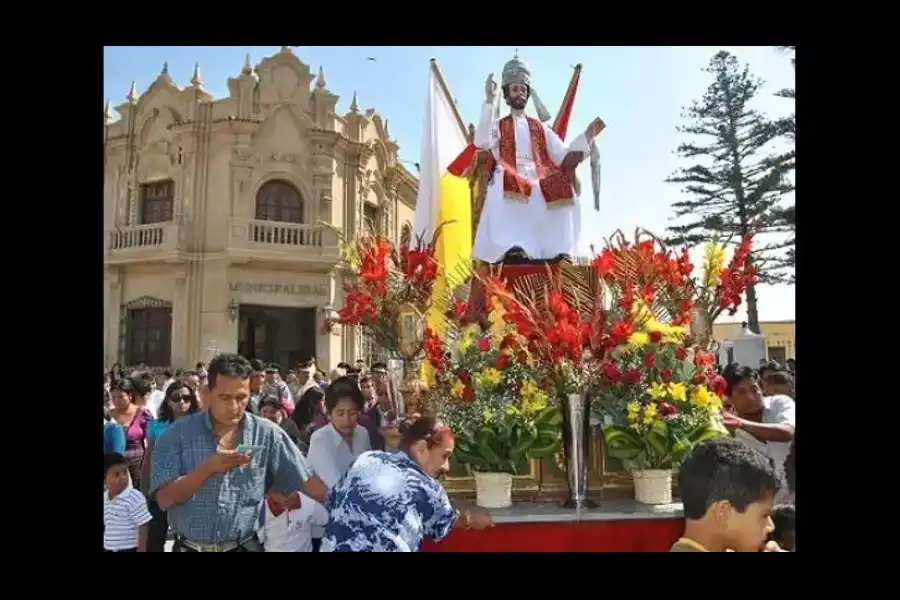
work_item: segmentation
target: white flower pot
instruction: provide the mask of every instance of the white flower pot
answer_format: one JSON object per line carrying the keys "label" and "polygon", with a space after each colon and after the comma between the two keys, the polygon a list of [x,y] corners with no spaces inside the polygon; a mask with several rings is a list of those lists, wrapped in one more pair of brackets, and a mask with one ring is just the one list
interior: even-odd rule
{"label": "white flower pot", "polygon": [[480,507],[492,509],[499,508],[505,508],[511,506],[511,496],[513,476],[507,473],[486,473],[474,472],[476,487],[476,504]]}
{"label": "white flower pot", "polygon": [[636,470],[632,472],[634,484],[636,501],[645,504],[651,505],[668,504],[672,503],[672,470]]}

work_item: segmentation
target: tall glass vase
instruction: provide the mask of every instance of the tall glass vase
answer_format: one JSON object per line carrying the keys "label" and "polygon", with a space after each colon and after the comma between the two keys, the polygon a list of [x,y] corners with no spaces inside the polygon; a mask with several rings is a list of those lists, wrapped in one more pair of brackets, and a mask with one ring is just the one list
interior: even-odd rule
{"label": "tall glass vase", "polygon": [[589,461],[590,457],[590,413],[587,395],[583,393],[576,393],[565,396],[562,400],[563,428],[563,450],[566,469],[568,488],[568,497],[562,505],[567,508],[591,508],[596,507],[595,503],[587,499]]}

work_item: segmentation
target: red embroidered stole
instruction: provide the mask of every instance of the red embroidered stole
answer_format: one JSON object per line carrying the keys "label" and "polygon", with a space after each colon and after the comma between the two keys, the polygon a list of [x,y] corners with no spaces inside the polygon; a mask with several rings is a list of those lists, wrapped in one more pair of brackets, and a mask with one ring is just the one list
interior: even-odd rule
{"label": "red embroidered stole", "polygon": [[[573,178],[553,162],[548,153],[545,134],[541,123],[536,119],[526,116],[528,124],[534,160],[540,188],[547,204],[554,205],[571,203],[573,199]],[[515,129],[514,118],[510,115],[499,120],[499,146],[500,164],[503,176],[504,195],[527,202],[531,193],[531,184],[518,174],[516,160]]]}

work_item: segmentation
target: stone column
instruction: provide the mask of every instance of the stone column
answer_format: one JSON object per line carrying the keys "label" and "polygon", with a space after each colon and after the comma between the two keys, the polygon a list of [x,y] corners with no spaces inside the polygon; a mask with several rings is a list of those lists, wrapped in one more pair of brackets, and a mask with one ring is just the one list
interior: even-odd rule
{"label": "stone column", "polygon": [[104,355],[106,368],[119,360],[120,353],[124,350],[119,348],[120,321],[122,301],[122,274],[117,268],[110,271],[106,280],[107,298],[104,315],[105,325],[105,348]]}
{"label": "stone column", "polygon": [[186,324],[189,318],[188,305],[188,291],[186,283],[187,273],[185,266],[180,266],[174,274],[174,286],[172,316],[172,335],[171,362],[174,367],[188,368],[193,365],[189,361],[187,342],[187,329]]}

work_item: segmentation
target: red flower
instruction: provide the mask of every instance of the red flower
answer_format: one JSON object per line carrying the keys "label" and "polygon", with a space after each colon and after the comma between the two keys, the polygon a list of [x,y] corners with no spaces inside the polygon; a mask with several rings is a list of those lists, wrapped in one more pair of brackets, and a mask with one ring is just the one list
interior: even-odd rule
{"label": "red flower", "polygon": [[605,360],[601,366],[601,371],[604,378],[611,384],[619,383],[622,379],[622,375],[613,361]]}
{"label": "red flower", "polygon": [[497,367],[499,370],[503,370],[507,368],[511,362],[509,356],[505,353],[501,353],[497,361]]}
{"label": "red flower", "polygon": [[628,384],[636,384],[640,382],[642,375],[642,371],[637,368],[631,368],[627,369],[623,375],[624,382]]}
{"label": "red flower", "polygon": [[516,359],[517,363],[522,364],[522,365],[527,364],[528,359],[528,355],[526,351],[522,350],[521,350],[516,354]]}
{"label": "red flower", "polygon": [[712,354],[698,349],[695,351],[694,362],[696,366],[711,366],[715,364],[715,356]]}
{"label": "red flower", "polygon": [[466,386],[471,386],[471,377],[468,371],[464,369],[460,369],[457,374],[457,378]]}
{"label": "red flower", "polygon": [[692,385],[704,385],[707,383],[707,379],[705,375],[701,373],[694,375],[691,381]]}
{"label": "red flower", "polygon": [[667,384],[671,382],[673,378],[673,375],[671,370],[664,368],[660,370],[660,378],[663,382]]}
{"label": "red flower", "polygon": [[677,408],[671,404],[667,402],[661,402],[658,406],[659,413],[664,416],[669,416],[677,414]]}
{"label": "red flower", "polygon": [[467,303],[461,300],[455,298],[453,305],[453,313],[456,319],[462,318],[466,313],[468,309]]}
{"label": "red flower", "polygon": [[660,331],[654,330],[649,333],[649,338],[652,343],[658,343],[660,342],[662,338],[662,334]]}
{"label": "red flower", "polygon": [[626,341],[633,333],[633,329],[631,324],[623,321],[613,323],[610,336],[611,341],[611,345],[616,346]]}
{"label": "red flower", "polygon": [[462,400],[467,402],[471,402],[475,400],[475,394],[474,389],[470,386],[465,386],[463,390],[462,396]]}
{"label": "red flower", "polygon": [[477,344],[479,351],[483,352],[487,352],[490,348],[490,340],[486,338],[481,338]]}
{"label": "red flower", "polygon": [[678,347],[675,352],[675,358],[678,360],[684,360],[687,356],[687,350],[683,347]]}
{"label": "red flower", "polygon": [[657,358],[655,353],[651,352],[647,352],[643,357],[643,364],[647,369],[655,367]]}
{"label": "red flower", "polygon": [[722,376],[718,375],[714,375],[709,382],[709,386],[712,391],[716,394],[720,396],[724,395],[726,390],[727,384],[726,380]]}

